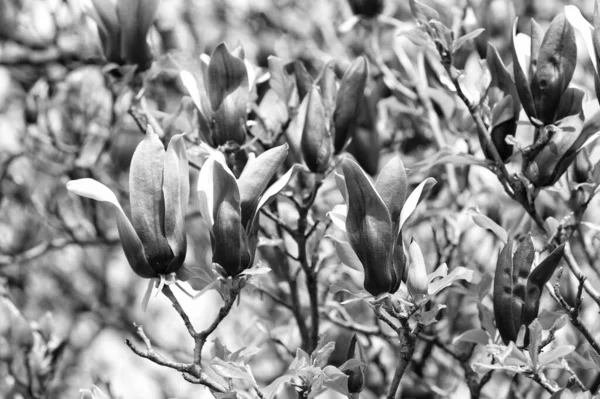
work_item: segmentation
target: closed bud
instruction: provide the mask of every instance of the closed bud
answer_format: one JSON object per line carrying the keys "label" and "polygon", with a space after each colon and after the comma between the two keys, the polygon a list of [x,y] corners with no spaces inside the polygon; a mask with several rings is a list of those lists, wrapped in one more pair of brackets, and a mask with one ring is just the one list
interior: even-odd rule
{"label": "closed bud", "polygon": [[307,166],[313,173],[323,173],[328,169],[333,152],[331,135],[329,131],[326,114],[323,102],[317,87],[313,87],[308,98],[308,104],[301,142],[302,155]]}
{"label": "closed bud", "polygon": [[147,36],[158,8],[159,0],[92,0],[93,7],[88,10],[89,15],[96,21],[104,55],[108,61],[123,65],[137,65],[139,72],[148,69],[152,61],[152,53],[147,41]]}
{"label": "closed bud", "polygon": [[145,138],[136,148],[131,163],[129,184],[130,188],[131,220],[126,216],[115,195],[110,189],[101,183],[89,178],[74,180],[67,183],[67,189],[75,194],[100,201],[109,202],[117,208],[117,225],[121,241],[126,257],[135,273],[144,278],[153,278],[179,271],[186,256],[187,245],[185,229],[185,217],[189,200],[189,176],[186,149],[182,135],[176,135],[170,140],[167,151],[152,128],[148,126]]}
{"label": "closed bud", "polygon": [[206,141],[213,147],[222,146],[232,142],[242,145],[246,137],[247,110],[250,92],[250,86],[247,68],[241,56],[243,52],[237,48],[233,53],[228,50],[226,44],[222,43],[215,48],[208,62],[201,58],[200,71],[194,70],[181,70],[180,76],[194,103],[199,112],[200,129]]}
{"label": "closed bud", "polygon": [[409,247],[410,263],[408,268],[408,272],[406,284],[409,292],[415,299],[419,299],[426,295],[428,290],[428,277],[424,258],[421,249],[417,243],[413,238]]}
{"label": "closed bud", "polygon": [[364,93],[368,75],[368,63],[366,57],[362,56],[353,61],[344,74],[341,80],[337,96],[335,109],[333,117],[333,124],[335,129],[334,146],[336,154],[340,153],[344,148],[352,136],[356,128],[358,114],[359,108],[363,102]]}
{"label": "closed bud", "polygon": [[[535,254],[533,243],[529,234],[518,247],[513,255],[512,251],[513,241],[511,237],[499,255],[496,267],[493,294],[494,313],[498,330],[503,341],[507,344],[511,341],[516,341],[522,325],[527,327],[537,316],[539,309],[541,295],[544,286],[549,280],[556,269],[562,257],[564,246],[560,246],[549,255],[530,273]],[[529,339],[526,335],[525,345]]]}
{"label": "closed bud", "polygon": [[384,5],[384,0],[348,0],[348,1],[353,13],[356,15],[361,15],[369,18],[374,17],[378,15],[383,11]]}
{"label": "closed bud", "polygon": [[269,184],[288,155],[288,146],[285,144],[266,151],[257,157],[251,157],[237,180],[227,165],[221,152],[214,152],[203,165],[199,175],[198,189],[201,215],[208,225],[211,232],[212,249],[212,261],[222,266],[228,276],[235,276],[252,266],[258,242],[258,213],[264,205],[284,188],[286,184],[279,184],[276,189],[267,189]]}
{"label": "closed bud", "polygon": [[348,393],[358,393],[362,391],[365,383],[366,359],[361,345],[357,338],[357,334],[353,334],[349,345],[346,366],[344,372],[348,377]]}
{"label": "closed bud", "polygon": [[[578,114],[582,108],[579,99],[584,94],[574,89],[567,90],[575,69],[577,57],[577,49],[574,30],[562,12],[551,23],[545,34],[542,29],[535,21],[531,20],[529,57],[525,54],[518,54],[526,49],[517,49],[516,33],[517,21],[513,25],[512,46],[514,74],[518,93],[522,105],[531,121],[536,125],[548,125],[568,116]],[[529,65],[521,65],[521,61],[530,58]]]}
{"label": "closed bud", "polygon": [[600,129],[600,112],[582,122],[579,116],[572,116],[565,118],[553,128],[545,133],[549,135],[549,141],[537,152],[533,158],[524,163],[524,175],[534,186],[539,187],[551,186],[557,182],[577,156],[577,153],[583,148],[587,141],[591,137]]}
{"label": "closed bud", "polygon": [[374,184],[359,165],[347,158],[343,160],[342,166],[347,195],[346,200],[348,207],[346,226],[350,245],[356,254],[365,271],[364,288],[370,293],[375,296],[386,292],[393,293],[397,291],[401,282],[406,262],[403,251],[400,224],[400,215],[406,199],[407,187],[406,171],[402,162],[399,157],[393,157],[384,167]]}

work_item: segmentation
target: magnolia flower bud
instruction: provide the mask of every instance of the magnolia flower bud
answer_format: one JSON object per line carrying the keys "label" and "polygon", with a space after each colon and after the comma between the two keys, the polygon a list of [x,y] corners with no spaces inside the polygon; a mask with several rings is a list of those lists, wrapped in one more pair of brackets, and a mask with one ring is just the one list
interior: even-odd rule
{"label": "magnolia flower bud", "polygon": [[520,329],[522,325],[528,326],[537,316],[539,309],[541,295],[544,286],[551,277],[562,258],[564,246],[562,245],[556,249],[547,257],[530,273],[535,253],[531,238],[529,234],[512,255],[513,241],[511,237],[499,255],[495,273],[493,297],[494,313],[498,330],[504,342],[516,341]]}
{"label": "magnolia flower bud", "polygon": [[250,159],[237,180],[226,164],[221,152],[216,152],[207,159],[199,173],[198,189],[201,214],[211,230],[212,252],[212,261],[222,266],[228,276],[235,276],[252,266],[258,242],[258,213],[264,205],[285,187],[285,183],[268,189],[269,183],[288,155],[288,146],[285,144],[269,150],[256,157]]}
{"label": "magnolia flower bud", "polygon": [[92,0],[93,7],[87,11],[97,24],[104,55],[108,61],[120,64],[137,65],[140,72],[149,68],[153,57],[146,38],[155,16],[159,4],[158,0]]}
{"label": "magnolia flower bud", "polygon": [[353,334],[348,349],[347,360],[352,363],[344,372],[348,377],[348,393],[358,393],[362,391],[365,381],[366,359],[361,345],[357,338],[357,334]]}
{"label": "magnolia flower bud", "polygon": [[577,154],[584,146],[589,138],[593,136],[600,128],[600,111],[598,113],[587,119],[582,123],[580,117],[576,115],[565,118],[554,128],[550,131],[545,133],[550,135],[548,142],[537,152],[533,158],[524,163],[524,175],[534,186],[539,187],[550,186],[556,183],[564,173],[575,158]]}
{"label": "magnolia flower bud", "polygon": [[383,11],[384,5],[384,0],[348,0],[348,1],[353,13],[357,15],[361,15],[367,17],[375,17]]}
{"label": "magnolia flower bud", "polygon": [[186,256],[187,244],[184,221],[189,200],[189,176],[186,150],[182,135],[173,136],[166,150],[152,128],[148,126],[145,139],[136,148],[131,163],[129,184],[130,184],[131,222],[126,216],[115,195],[108,187],[92,179],[73,180],[67,183],[67,189],[75,194],[97,200],[112,203],[117,209],[117,225],[124,252],[134,272],[145,278],[152,278],[176,272],[180,269]]}
{"label": "magnolia flower bud", "polygon": [[329,130],[324,105],[319,92],[318,88],[313,86],[308,99],[308,106],[305,119],[301,142],[302,154],[305,162],[309,169],[314,173],[324,173],[328,168],[331,160],[333,149],[332,139]]}
{"label": "magnolia flower bud", "polygon": [[340,153],[353,135],[356,128],[357,119],[359,108],[363,100],[368,74],[368,63],[366,57],[362,56],[353,61],[344,74],[341,80],[336,102],[333,118],[333,123],[335,130],[335,141],[334,145],[336,154]]}
{"label": "magnolia flower bud", "polygon": [[410,264],[408,268],[408,274],[406,282],[409,293],[416,299],[419,299],[426,295],[428,290],[428,277],[424,258],[421,250],[414,238],[411,242],[409,249],[410,259]]}
{"label": "magnolia flower bud", "polygon": [[405,260],[400,227],[400,215],[406,199],[407,187],[406,171],[400,157],[394,157],[383,168],[377,180],[374,184],[359,165],[347,158],[342,163],[347,195],[348,212],[346,224],[350,245],[356,254],[365,271],[364,288],[373,295],[378,295],[385,292],[393,293],[399,289],[405,266]]}
{"label": "magnolia flower bud", "polygon": [[578,114],[581,109],[581,101],[583,94],[580,89],[568,88],[575,69],[577,58],[577,49],[574,30],[563,14],[559,14],[551,23],[544,36],[542,28],[532,19],[530,34],[531,38],[530,57],[533,57],[528,65],[521,65],[521,61],[527,59],[519,56],[516,45],[516,36],[517,20],[513,27],[513,41],[512,46],[514,74],[517,91],[523,107],[531,121],[536,125],[548,125],[568,116]]}

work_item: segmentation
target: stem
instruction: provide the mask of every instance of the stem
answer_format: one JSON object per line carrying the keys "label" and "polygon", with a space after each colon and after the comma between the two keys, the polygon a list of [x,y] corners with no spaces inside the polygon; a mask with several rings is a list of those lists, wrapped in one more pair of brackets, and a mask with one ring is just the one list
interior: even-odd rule
{"label": "stem", "polygon": [[297,229],[294,235],[298,248],[298,259],[303,270],[306,276],[307,289],[309,294],[311,321],[307,351],[310,353],[317,347],[319,338],[319,308],[317,272],[313,264],[309,261],[306,250],[307,234],[307,221],[308,213],[316,198],[316,195],[322,183],[322,179],[318,179],[315,184],[308,198],[302,203],[298,207],[299,216]]}
{"label": "stem", "polygon": [[193,335],[195,341],[194,358],[194,364],[201,365],[201,355],[203,347],[207,339],[215,330],[222,321],[229,313],[235,302],[240,291],[240,288],[236,282],[234,282],[234,286],[229,293],[229,295],[226,299],[224,305],[220,309],[218,315],[209,327],[202,331]]}
{"label": "stem", "polygon": [[397,329],[398,336],[400,340],[400,345],[398,351],[398,364],[394,373],[393,379],[390,385],[386,399],[395,399],[401,380],[413,356],[416,344],[416,338],[423,326],[420,322],[412,333],[408,324],[408,319],[400,317],[401,327]]}

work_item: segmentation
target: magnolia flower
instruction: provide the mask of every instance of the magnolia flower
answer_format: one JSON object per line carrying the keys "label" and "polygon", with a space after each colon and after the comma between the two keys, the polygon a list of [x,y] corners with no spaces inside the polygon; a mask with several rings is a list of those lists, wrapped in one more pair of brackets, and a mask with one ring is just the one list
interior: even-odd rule
{"label": "magnolia flower", "polygon": [[223,145],[230,141],[243,145],[246,135],[246,120],[247,106],[249,99],[249,80],[248,71],[243,60],[229,52],[225,44],[221,43],[214,50],[208,63],[202,56],[200,60],[201,74],[195,75],[184,69],[180,74],[183,83],[200,113],[200,121],[206,141],[214,147]]}
{"label": "magnolia flower", "polygon": [[219,264],[229,276],[235,276],[251,266],[253,262],[258,242],[258,213],[263,206],[283,189],[291,177],[293,169],[268,188],[271,180],[288,155],[288,146],[285,144],[269,150],[256,157],[250,157],[238,180],[227,166],[223,154],[215,151],[204,163],[199,175],[198,188],[201,213],[210,228],[213,262]]}
{"label": "magnolia flower", "polygon": [[343,364],[341,368],[348,377],[348,392],[352,394],[360,393],[363,389],[365,380],[365,374],[367,367],[367,363],[362,346],[358,340],[357,335],[353,334],[348,348],[347,357],[347,363],[353,361],[358,364],[345,368]]}
{"label": "magnolia flower", "polygon": [[574,30],[563,14],[559,14],[551,23],[545,34],[540,26],[532,18],[529,39],[523,35],[516,35],[517,21],[514,22],[512,46],[514,76],[519,98],[526,113],[533,124],[538,126],[551,124],[567,116],[578,114],[581,110],[584,91],[568,87],[575,69],[577,58],[577,49]]}
{"label": "magnolia flower", "polygon": [[108,61],[123,65],[137,65],[140,71],[148,69],[152,61],[152,53],[147,41],[147,36],[158,8],[159,0],[92,0],[93,6],[86,11],[94,19],[97,25],[104,55]]}
{"label": "magnolia flower", "polygon": [[189,199],[189,180],[187,156],[182,134],[173,136],[166,151],[157,135],[149,125],[145,137],[135,150],[131,163],[129,183],[130,189],[131,221],[126,216],[114,193],[102,183],[88,178],[70,181],[66,184],[68,190],[81,196],[113,204],[117,210],[117,224],[122,246],[128,261],[134,272],[145,278],[155,278],[178,271],[183,264],[186,254],[187,245],[184,221]]}
{"label": "magnolia flower", "polygon": [[396,156],[385,165],[374,183],[359,165],[347,157],[342,163],[343,176],[336,175],[338,186],[348,206],[337,206],[328,214],[334,223],[347,232],[349,242],[334,240],[337,252],[342,262],[354,269],[363,270],[365,274],[364,287],[369,293],[375,296],[386,292],[395,293],[406,275],[406,256],[404,252],[402,237],[402,227],[421,199],[425,197],[436,181],[432,178],[428,178],[419,184],[407,198],[407,178],[406,171],[400,157]]}
{"label": "magnolia flower", "polygon": [[600,130],[600,111],[596,111],[596,113],[588,117],[583,122],[579,115],[571,116],[563,119],[550,129],[547,129],[548,141],[542,148],[523,164],[523,174],[534,186],[539,187],[550,186],[556,183],[575,159],[578,153],[587,145],[598,137]]}
{"label": "magnolia flower", "polygon": [[[312,85],[300,108],[299,114],[304,118],[302,122],[302,134],[300,138],[299,145],[304,162],[312,173],[323,173],[329,168],[333,155],[341,153],[346,147],[355,133],[359,108],[363,102],[364,92],[368,75],[368,65],[365,57],[357,57],[346,70],[338,86],[332,64],[327,64],[321,74],[319,85]],[[302,80],[302,69],[297,69],[297,79]]]}
{"label": "magnolia flower", "polygon": [[516,341],[521,325],[528,326],[538,315],[542,291],[546,283],[551,277],[559,264],[563,254],[564,246],[560,246],[551,253],[531,272],[531,267],[534,260],[535,251],[531,237],[527,236],[513,254],[513,241],[511,237],[498,256],[495,274],[493,296],[494,313],[498,330],[503,341],[507,344],[511,341]]}

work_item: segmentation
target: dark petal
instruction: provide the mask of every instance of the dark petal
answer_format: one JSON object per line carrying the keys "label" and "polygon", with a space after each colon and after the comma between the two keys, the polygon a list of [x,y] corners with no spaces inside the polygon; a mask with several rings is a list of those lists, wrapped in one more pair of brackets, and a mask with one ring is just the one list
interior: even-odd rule
{"label": "dark petal", "polygon": [[210,102],[213,111],[218,110],[226,97],[243,86],[248,90],[248,77],[246,67],[243,60],[232,55],[228,50],[225,44],[221,42],[212,53],[208,69],[208,79],[205,81]]}
{"label": "dark petal", "polygon": [[130,198],[132,217],[132,223],[142,243],[149,262],[153,269],[159,273],[163,273],[166,269],[168,264],[173,259],[173,254],[165,236],[164,221],[164,203],[162,186],[165,150],[158,137],[149,126],[145,138],[137,147],[132,158],[130,172]]}
{"label": "dark petal", "polygon": [[[515,322],[520,323],[522,312],[518,302],[514,302],[512,278],[513,270],[512,248],[513,240],[509,237],[508,242],[499,254],[495,272],[493,295],[493,300],[494,314],[498,330],[502,339],[506,343],[516,340],[519,326]],[[520,303],[521,308],[523,303]]]}
{"label": "dark petal", "polygon": [[317,87],[313,86],[308,98],[308,105],[302,134],[301,145],[302,153],[306,166],[314,173],[322,173],[326,171],[329,165],[333,151],[333,144],[331,135],[328,129],[327,118],[322,98]]}
{"label": "dark petal", "polygon": [[138,64],[140,70],[145,70],[150,66],[152,59],[152,54],[147,41],[148,32],[152,24],[158,8],[159,0],[119,0],[117,3],[117,11],[121,27],[121,54],[128,64]]}
{"label": "dark petal", "polygon": [[171,140],[168,147],[165,158],[163,181],[163,190],[165,205],[165,234],[168,242],[174,254],[174,258],[165,273],[170,273],[176,271],[183,263],[185,259],[187,247],[187,241],[185,227],[185,218],[190,195],[189,180],[189,173],[186,149],[183,139],[183,135],[175,135]]}
{"label": "dark petal", "polygon": [[242,217],[242,223],[245,227],[253,217],[260,199],[269,184],[279,168],[286,159],[288,152],[288,145],[284,144],[266,151],[254,159],[250,160],[242,172],[237,182],[239,189]]}
{"label": "dark petal", "polygon": [[338,95],[336,101],[335,111],[333,116],[335,131],[334,145],[336,154],[341,152],[351,138],[356,127],[358,114],[358,110],[363,100],[368,74],[368,63],[365,57],[363,56],[354,60],[341,79]]}
{"label": "dark petal", "polygon": [[561,261],[564,251],[564,244],[562,244],[546,257],[531,273],[527,282],[527,291],[525,305],[523,311],[521,323],[527,326],[537,317],[539,309],[541,295],[545,285],[550,279]]}
{"label": "dark petal", "polygon": [[537,118],[536,110],[528,79],[525,71],[519,61],[516,50],[515,43],[516,30],[518,21],[516,19],[513,26],[511,49],[513,60],[513,71],[517,90],[521,104],[530,119]]}
{"label": "dark petal", "polygon": [[394,230],[394,236],[399,230],[400,214],[407,196],[407,177],[406,170],[400,156],[395,156],[383,167],[375,183],[375,187],[389,212]]}
{"label": "dark petal", "polygon": [[235,202],[223,201],[219,206],[215,218],[215,223],[213,227],[214,238],[213,247],[213,262],[217,263],[223,267],[230,276],[236,276],[241,270],[242,236],[243,232],[239,207]]}
{"label": "dark petal", "polygon": [[346,223],[346,227],[350,243],[365,269],[365,289],[374,295],[391,291],[396,282],[392,273],[392,266],[391,257],[395,236],[392,232],[392,227],[390,217],[387,208],[368,177],[358,164],[347,158],[343,160],[342,165],[348,193],[348,213]]}

